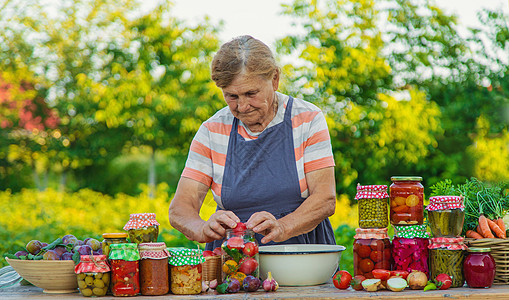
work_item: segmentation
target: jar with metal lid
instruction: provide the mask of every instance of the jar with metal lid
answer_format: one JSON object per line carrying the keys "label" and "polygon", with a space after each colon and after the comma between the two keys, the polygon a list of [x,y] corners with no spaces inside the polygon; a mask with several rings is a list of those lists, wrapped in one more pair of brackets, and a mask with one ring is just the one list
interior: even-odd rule
{"label": "jar with metal lid", "polygon": [[465,216],[465,208],[463,204],[463,196],[436,196],[429,198],[430,203],[426,208],[428,215],[429,226],[434,237],[457,237],[461,234],[463,227]]}
{"label": "jar with metal lid", "polygon": [[246,275],[251,275],[257,278],[259,277],[259,264],[258,243],[255,237],[255,233],[251,230],[247,229],[241,230],[231,229],[227,229],[226,234],[226,238],[222,245],[222,248],[226,254],[223,258],[223,263],[222,267],[223,275],[223,281],[230,277],[234,277],[236,276],[240,283]]}
{"label": "jar with metal lid", "polygon": [[463,266],[467,247],[463,242],[463,237],[459,237],[455,238],[432,238],[429,248],[429,253],[430,257],[429,261],[430,273],[430,280],[435,280],[438,274],[445,273],[451,277],[452,281],[451,287],[459,287],[463,286],[465,281],[463,271]]}
{"label": "jar with metal lid", "polygon": [[125,233],[103,233],[102,238],[103,236],[102,247],[102,253],[107,256],[109,255],[110,247],[111,244],[115,244],[128,243],[127,239],[128,235],[128,234],[124,232]]}
{"label": "jar with metal lid", "polygon": [[159,231],[159,224],[156,219],[156,213],[140,213],[138,214],[131,214],[129,220],[123,228],[124,230],[128,231],[130,241],[137,244],[146,243],[150,243],[157,242]]}
{"label": "jar with metal lid", "polygon": [[366,186],[357,185],[357,193],[355,198],[358,202],[359,226],[361,228],[384,228],[388,226],[388,210],[387,206],[389,196],[387,192],[387,185],[364,185]]}
{"label": "jar with metal lid", "polygon": [[387,234],[387,228],[373,229],[369,229],[357,228],[354,238],[353,249],[354,271],[354,275],[362,275],[368,278],[373,278],[372,270],[379,269],[391,270],[391,243]]}
{"label": "jar with metal lid", "polygon": [[124,243],[122,244],[111,244],[110,249],[109,258],[112,272],[111,281],[111,291],[114,296],[134,296],[140,294],[139,273],[139,262],[140,256],[136,243]]}
{"label": "jar with metal lid", "polygon": [[419,225],[423,224],[424,215],[423,212],[423,206],[424,188],[421,182],[423,177],[401,176],[393,176],[391,179],[392,183],[390,187],[390,221],[392,225]]}
{"label": "jar with metal lid", "polygon": [[205,260],[202,254],[204,252],[198,249],[176,248],[169,248],[170,257],[169,262],[171,270],[170,272],[171,276],[171,291],[173,294],[184,295],[192,295],[201,293],[202,285],[202,265]]}
{"label": "jar with metal lid", "polygon": [[496,264],[494,259],[490,253],[492,248],[472,248],[472,247],[468,249],[468,253],[465,259],[463,266],[464,274],[467,285],[472,288],[490,288],[493,284],[495,276],[496,270]]}
{"label": "jar with metal lid", "polygon": [[82,295],[88,297],[105,296],[108,290],[110,279],[110,267],[108,264],[106,255],[81,255],[79,263],[75,267],[75,272],[77,275],[77,281],[79,290]]}
{"label": "jar with metal lid", "polygon": [[429,277],[428,258],[429,234],[426,230],[426,225],[410,225],[408,226],[394,226],[395,230],[395,234],[392,243],[393,270],[399,270],[406,271],[410,273],[414,270],[422,271]]}
{"label": "jar with metal lid", "polygon": [[169,292],[168,261],[169,254],[166,249],[166,245],[163,241],[159,243],[145,243],[139,244],[140,260],[140,279],[141,295],[163,295]]}

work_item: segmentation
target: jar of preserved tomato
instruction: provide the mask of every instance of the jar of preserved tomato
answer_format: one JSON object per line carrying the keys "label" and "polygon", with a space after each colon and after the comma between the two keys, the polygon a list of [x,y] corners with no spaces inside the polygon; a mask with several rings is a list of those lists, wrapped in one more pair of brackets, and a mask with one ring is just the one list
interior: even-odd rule
{"label": "jar of preserved tomato", "polygon": [[463,197],[459,196],[437,196],[429,198],[430,203],[426,208],[428,215],[429,226],[434,237],[457,237],[461,234],[463,227],[465,216],[465,208],[463,204]]}
{"label": "jar of preserved tomato", "polygon": [[139,245],[139,250],[141,259],[140,262],[140,279],[141,295],[163,295],[169,292],[168,261],[169,254],[166,249],[166,245],[163,241],[159,243],[143,243]]}
{"label": "jar of preserved tomato", "polygon": [[390,187],[390,221],[392,225],[419,225],[423,224],[423,206],[424,188],[421,182],[423,177],[393,176],[391,179],[392,183]]}
{"label": "jar of preserved tomato", "polygon": [[110,281],[110,267],[107,262],[107,255],[81,255],[79,263],[75,267],[75,272],[77,275],[77,281],[79,290],[82,295],[87,297],[104,296],[106,295]]}
{"label": "jar of preserved tomato", "polygon": [[202,265],[205,260],[202,254],[204,252],[198,249],[176,248],[169,248],[170,256],[169,262],[171,270],[170,272],[171,276],[171,292],[174,294],[185,295],[200,294],[202,287]]}
{"label": "jar of preserved tomato", "polygon": [[384,228],[388,226],[388,212],[387,205],[389,197],[387,193],[387,185],[364,185],[366,186],[357,185],[357,193],[355,198],[358,202],[359,226],[361,228]]}
{"label": "jar of preserved tomato", "polygon": [[465,281],[463,271],[463,266],[467,247],[463,242],[463,237],[459,237],[455,238],[432,238],[429,248],[430,256],[429,262],[430,272],[430,280],[435,280],[437,275],[444,273],[448,274],[451,277],[452,281],[451,287],[459,287],[463,286]]}
{"label": "jar of preserved tomato", "polygon": [[[259,264],[258,243],[252,230],[246,229],[241,230],[236,228],[234,229],[227,229],[226,234],[226,238],[222,245],[222,248],[226,254],[223,258],[223,263],[222,267],[223,275],[223,283],[227,277],[244,276],[251,275],[257,278],[259,277]],[[238,278],[240,283],[244,278]]]}
{"label": "jar of preserved tomato", "polygon": [[465,259],[463,266],[464,274],[467,285],[472,288],[490,288],[493,284],[495,276],[496,266],[495,260],[490,253],[492,248],[469,248],[468,253]]}
{"label": "jar of preserved tomato", "polygon": [[159,224],[156,219],[156,213],[140,213],[138,214],[131,214],[129,220],[123,228],[124,230],[128,231],[130,241],[137,244],[146,243],[150,243],[157,242],[159,231]]}
{"label": "jar of preserved tomato", "polygon": [[428,258],[429,234],[426,230],[426,225],[410,225],[408,226],[395,226],[395,234],[392,243],[393,270],[399,270],[406,271],[410,273],[414,270],[423,271],[429,278]]}
{"label": "jar of preserved tomato", "polygon": [[128,235],[128,234],[124,232],[125,233],[105,233],[102,235],[103,239],[102,244],[102,253],[107,256],[109,255],[110,247],[111,244],[115,244],[128,243],[127,239]]}
{"label": "jar of preserved tomato", "polygon": [[111,281],[111,291],[114,296],[134,296],[140,294],[139,275],[139,262],[140,256],[136,243],[125,243],[121,244],[111,244],[110,249],[109,258],[112,272]]}
{"label": "jar of preserved tomato", "polygon": [[391,244],[387,232],[387,228],[373,229],[369,229],[357,228],[354,238],[353,248],[354,268],[354,275],[362,275],[368,278],[373,278],[372,270],[379,269],[391,270]]}

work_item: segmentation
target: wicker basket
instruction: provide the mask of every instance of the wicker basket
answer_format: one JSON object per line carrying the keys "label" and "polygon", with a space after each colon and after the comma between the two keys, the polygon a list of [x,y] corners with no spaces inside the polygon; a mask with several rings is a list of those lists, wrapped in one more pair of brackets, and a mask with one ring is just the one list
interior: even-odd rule
{"label": "wicker basket", "polygon": [[205,261],[203,264],[203,276],[202,276],[204,281],[211,281],[215,279],[217,279],[218,283],[222,283],[222,260],[221,256],[207,256],[206,258],[205,256]]}
{"label": "wicker basket", "polygon": [[491,248],[491,254],[495,260],[496,266],[496,270],[495,275],[494,284],[509,284],[509,239],[491,238],[485,238],[483,239],[465,239],[465,241],[469,247],[487,247]]}

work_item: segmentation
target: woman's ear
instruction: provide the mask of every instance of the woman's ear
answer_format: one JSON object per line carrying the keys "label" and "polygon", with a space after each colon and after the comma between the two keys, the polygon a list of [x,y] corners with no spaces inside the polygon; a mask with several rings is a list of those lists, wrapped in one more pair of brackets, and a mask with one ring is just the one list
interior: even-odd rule
{"label": "woman's ear", "polygon": [[279,78],[280,72],[279,68],[277,68],[273,76],[272,81],[274,91],[277,91],[279,86]]}

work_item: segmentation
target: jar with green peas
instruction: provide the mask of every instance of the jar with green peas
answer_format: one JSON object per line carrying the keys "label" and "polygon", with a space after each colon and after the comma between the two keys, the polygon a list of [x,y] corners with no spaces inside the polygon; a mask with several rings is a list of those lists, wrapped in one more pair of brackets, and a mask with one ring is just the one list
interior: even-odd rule
{"label": "jar with green peas", "polygon": [[355,198],[358,202],[359,224],[359,228],[386,228],[388,225],[388,202],[389,196],[387,192],[387,185],[360,185],[358,184]]}
{"label": "jar with green peas", "polygon": [[82,295],[88,297],[105,296],[108,290],[110,279],[110,267],[107,261],[107,255],[82,255],[78,264],[75,268],[75,272],[77,275],[77,281],[79,290]]}

